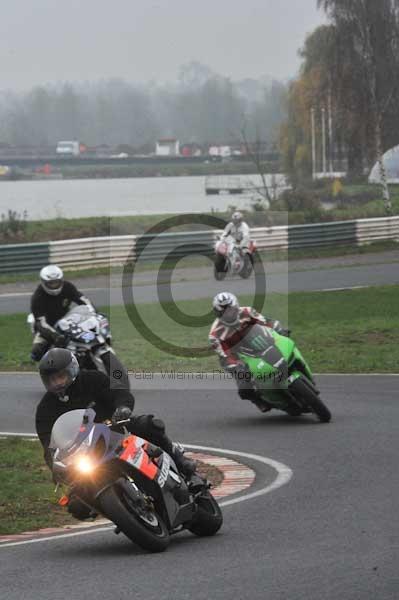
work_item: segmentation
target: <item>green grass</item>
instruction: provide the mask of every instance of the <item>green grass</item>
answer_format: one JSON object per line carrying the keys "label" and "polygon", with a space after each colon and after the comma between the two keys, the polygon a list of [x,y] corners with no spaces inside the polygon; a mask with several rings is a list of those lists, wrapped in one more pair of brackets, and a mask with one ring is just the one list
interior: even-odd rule
{"label": "green grass", "polygon": [[[398,372],[399,356],[399,317],[398,304],[399,286],[384,286],[349,291],[304,293],[292,293],[288,296],[277,294],[269,294],[263,313],[278,318],[292,329],[292,335],[313,369],[318,372]],[[167,316],[157,303],[138,305],[139,313],[152,332],[164,340],[184,348],[197,347],[203,350],[190,357],[188,350],[181,356],[176,356],[154,346],[142,336],[130,322],[123,307],[117,306],[106,310],[111,317],[112,329],[117,353],[130,370],[143,371],[177,370],[188,371],[207,371],[219,367],[215,355],[207,353],[207,338],[211,317],[203,325],[196,327],[176,324],[174,320]],[[31,340],[30,333],[25,323],[25,315],[0,316],[0,338],[8,341],[1,347],[0,370],[32,370],[32,365],[29,360]],[[176,302],[176,306],[189,315],[199,316],[209,312],[210,300]],[[251,302],[253,298],[239,297],[242,303]],[[172,312],[177,309],[169,306]]]}
{"label": "green grass", "polygon": [[42,448],[38,441],[28,441],[17,438],[0,439],[0,535],[10,534],[47,527],[54,527],[74,521],[57,503],[58,498],[54,493],[54,485],[52,481],[50,472],[44,462]]}
{"label": "green grass", "polygon": [[[16,438],[0,439],[0,535],[9,535],[24,532],[37,530],[41,528],[60,527],[66,525],[79,523],[64,509],[56,503],[63,492],[54,493],[55,486],[48,468],[44,463],[42,447],[38,440],[24,440],[16,436]],[[199,471],[215,485],[219,484],[223,478],[220,470],[200,462]]]}

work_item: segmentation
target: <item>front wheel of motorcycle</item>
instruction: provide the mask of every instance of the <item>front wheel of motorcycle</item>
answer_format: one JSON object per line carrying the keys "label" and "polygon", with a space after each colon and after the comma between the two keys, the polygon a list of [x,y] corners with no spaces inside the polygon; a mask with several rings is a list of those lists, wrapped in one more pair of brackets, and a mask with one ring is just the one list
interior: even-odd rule
{"label": "front wheel of motorcycle", "polygon": [[214,276],[217,281],[221,281],[222,280],[226,277],[227,271],[226,259],[222,256],[217,254],[214,258]]}
{"label": "front wheel of motorcycle", "polygon": [[193,522],[188,529],[197,536],[211,536],[216,534],[222,526],[223,520],[223,516],[220,508],[217,502],[210,492],[206,491],[196,501],[198,510],[194,518]]}
{"label": "front wheel of motorcycle", "polygon": [[252,263],[248,254],[245,254],[244,259],[244,264],[242,269],[239,274],[241,278],[245,279],[249,278],[252,272],[253,268]]}
{"label": "front wheel of motorcycle", "polygon": [[153,511],[144,511],[135,504],[127,495],[123,490],[116,490],[115,487],[109,487],[102,492],[98,499],[101,511],[107,518],[114,522],[117,526],[130,540],[146,550],[153,552],[162,552],[168,547],[170,540],[169,532],[161,518]]}
{"label": "front wheel of motorcycle", "polygon": [[303,402],[316,414],[320,421],[326,423],[330,421],[332,416],[330,411],[320,398],[318,394],[314,391],[313,386],[307,384],[307,382],[300,377],[293,382],[290,386],[290,391],[295,397],[300,399]]}
{"label": "front wheel of motorcycle", "polygon": [[214,270],[214,276],[217,281],[221,281],[225,279],[227,273],[225,272],[227,271],[219,271],[215,265]]}

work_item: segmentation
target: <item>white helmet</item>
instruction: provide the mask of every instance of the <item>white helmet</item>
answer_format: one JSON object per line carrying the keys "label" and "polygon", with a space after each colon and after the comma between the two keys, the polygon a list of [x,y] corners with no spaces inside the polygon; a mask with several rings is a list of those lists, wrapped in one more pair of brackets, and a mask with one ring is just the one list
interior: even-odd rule
{"label": "white helmet", "polygon": [[49,265],[42,268],[40,272],[40,277],[41,285],[45,292],[50,295],[55,296],[59,295],[62,290],[64,281],[63,278],[63,272],[58,266],[54,265]]}
{"label": "white helmet", "polygon": [[216,295],[213,300],[213,310],[217,317],[219,318],[220,322],[227,326],[234,326],[238,324],[239,320],[240,306],[237,297],[233,294],[229,292],[223,292]]}
{"label": "white helmet", "polygon": [[232,220],[235,225],[239,225],[243,220],[243,216],[241,212],[237,211],[232,214]]}

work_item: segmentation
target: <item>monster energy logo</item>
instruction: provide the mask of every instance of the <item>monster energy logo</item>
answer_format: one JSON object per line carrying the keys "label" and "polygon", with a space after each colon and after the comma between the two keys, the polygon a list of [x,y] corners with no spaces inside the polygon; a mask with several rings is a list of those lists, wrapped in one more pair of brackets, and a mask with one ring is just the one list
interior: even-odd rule
{"label": "monster energy logo", "polygon": [[251,341],[251,345],[257,350],[264,350],[267,346],[267,345],[262,335],[256,335]]}

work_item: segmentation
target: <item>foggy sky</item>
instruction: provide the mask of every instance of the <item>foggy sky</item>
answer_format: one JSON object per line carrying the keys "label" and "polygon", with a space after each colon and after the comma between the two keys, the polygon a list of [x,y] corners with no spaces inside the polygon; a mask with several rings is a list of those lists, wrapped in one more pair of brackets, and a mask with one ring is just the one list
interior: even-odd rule
{"label": "foggy sky", "polygon": [[264,74],[279,79],[286,79],[295,75],[300,62],[297,53],[307,34],[325,20],[324,14],[316,9],[316,0],[0,0],[0,89],[28,89],[34,85],[67,81],[89,81],[113,77],[121,77],[132,82],[145,82],[153,80],[159,83],[176,80],[180,65],[196,59],[216,72],[236,80],[248,77],[258,78]]}

